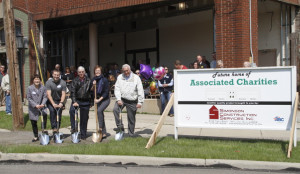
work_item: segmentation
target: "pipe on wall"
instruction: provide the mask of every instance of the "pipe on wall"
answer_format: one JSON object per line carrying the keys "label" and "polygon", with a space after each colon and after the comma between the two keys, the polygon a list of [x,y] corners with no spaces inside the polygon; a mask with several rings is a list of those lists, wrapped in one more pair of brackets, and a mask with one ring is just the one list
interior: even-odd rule
{"label": "pipe on wall", "polygon": [[250,17],[249,21],[250,25],[249,24],[250,28],[249,26],[250,30],[250,47],[251,61],[253,67],[254,60],[253,53],[252,38],[252,0],[249,0],[249,13]]}

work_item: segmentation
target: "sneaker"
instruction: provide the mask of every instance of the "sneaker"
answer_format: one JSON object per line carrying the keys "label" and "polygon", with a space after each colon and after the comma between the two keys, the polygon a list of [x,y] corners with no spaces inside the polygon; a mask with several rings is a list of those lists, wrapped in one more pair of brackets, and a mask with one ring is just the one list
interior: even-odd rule
{"label": "sneaker", "polygon": [[82,140],[86,140],[86,136],[81,135],[80,138]]}
{"label": "sneaker", "polygon": [[7,113],[7,115],[12,115],[12,113]]}
{"label": "sneaker", "polygon": [[170,117],[174,117],[174,114],[169,114]]}
{"label": "sneaker", "polygon": [[72,129],[70,130],[71,134],[74,134],[76,132],[74,131],[76,130]]}
{"label": "sneaker", "polygon": [[53,129],[53,134],[54,136],[57,132],[57,129]]}
{"label": "sneaker", "polygon": [[[113,130],[117,132],[121,131],[120,130],[120,128],[114,128]],[[124,133],[124,128],[122,128],[121,129]]]}
{"label": "sneaker", "polygon": [[40,138],[36,137],[32,139],[32,143],[33,142],[39,141],[39,139]]}

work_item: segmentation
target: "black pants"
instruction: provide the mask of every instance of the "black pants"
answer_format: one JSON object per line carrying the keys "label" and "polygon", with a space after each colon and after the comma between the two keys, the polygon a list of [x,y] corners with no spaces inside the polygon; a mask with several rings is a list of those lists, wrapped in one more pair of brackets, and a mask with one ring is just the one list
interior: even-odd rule
{"label": "black pants", "polygon": [[[87,128],[88,121],[89,117],[89,112],[90,106],[88,105],[81,105],[79,106],[80,114],[80,130],[81,138],[86,138]],[[74,131],[75,127],[75,109],[73,105],[73,103],[72,102],[70,109],[69,114],[70,112],[70,115],[71,129],[73,129]]]}
{"label": "black pants", "polygon": [[[32,128],[34,136],[35,137],[37,138],[38,136],[38,130],[37,121],[35,120],[31,120]],[[47,121],[47,114],[43,114],[44,128],[45,129],[46,129]]]}
{"label": "black pants", "polygon": [[[60,109],[58,108],[54,108],[50,102],[49,101],[47,105],[50,112],[50,116],[51,126],[52,129],[59,129],[59,128],[61,124],[61,119],[62,111],[61,107]],[[58,128],[57,121],[57,115],[58,115],[59,119],[59,126]],[[59,100],[58,102],[54,102],[57,104],[59,104]],[[57,113],[56,109],[60,111]]]}
{"label": "black pants", "polygon": [[128,127],[128,132],[129,136],[133,136],[134,134],[135,125],[136,119],[136,115],[137,107],[136,109],[137,101],[131,101],[123,99],[122,98],[123,105],[121,109],[117,102],[116,101],[115,105],[113,109],[113,111],[115,118],[115,120],[117,127],[125,127],[119,118],[120,111],[122,110],[125,106],[127,111]]}

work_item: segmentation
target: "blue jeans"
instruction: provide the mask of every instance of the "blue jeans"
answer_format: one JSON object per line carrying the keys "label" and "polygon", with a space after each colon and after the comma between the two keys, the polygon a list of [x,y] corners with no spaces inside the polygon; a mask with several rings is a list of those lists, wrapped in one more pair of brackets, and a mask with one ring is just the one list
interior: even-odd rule
{"label": "blue jeans", "polygon": [[[170,99],[172,92],[168,91],[163,91],[165,92],[160,92],[161,103],[162,107],[161,106],[162,111],[161,109],[161,115],[165,109],[166,106]],[[169,113],[170,114],[174,114],[173,107],[171,107],[171,109]]]}
{"label": "blue jeans", "polygon": [[8,96],[5,92],[6,102],[6,113],[9,114],[7,113],[12,113],[11,108],[11,95],[9,94]]}

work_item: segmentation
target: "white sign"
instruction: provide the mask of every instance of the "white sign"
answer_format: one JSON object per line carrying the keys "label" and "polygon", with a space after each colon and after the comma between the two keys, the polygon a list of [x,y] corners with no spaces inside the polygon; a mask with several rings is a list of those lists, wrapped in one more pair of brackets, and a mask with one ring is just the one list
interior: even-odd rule
{"label": "white sign", "polygon": [[296,67],[271,67],[267,68],[253,68],[225,69],[175,70],[174,74],[175,92],[174,100],[175,118],[175,137],[177,137],[177,127],[212,128],[247,129],[272,130],[289,130],[291,127],[293,113],[293,109],[296,92]]}

